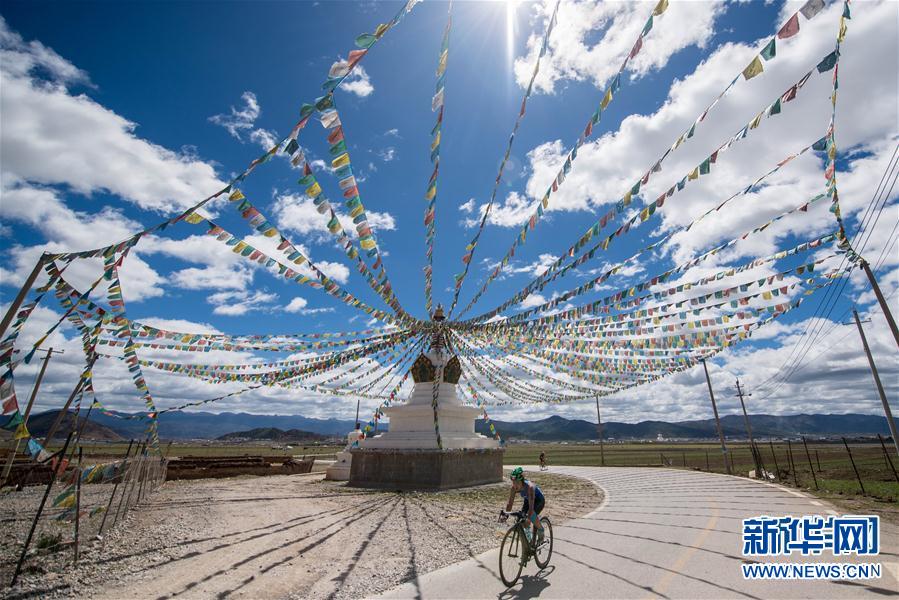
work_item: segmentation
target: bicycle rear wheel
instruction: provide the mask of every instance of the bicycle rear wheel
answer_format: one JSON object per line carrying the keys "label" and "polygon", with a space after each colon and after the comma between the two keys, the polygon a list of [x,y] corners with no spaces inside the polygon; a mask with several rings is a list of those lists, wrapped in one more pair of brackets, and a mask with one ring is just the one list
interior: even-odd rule
{"label": "bicycle rear wheel", "polygon": [[544,529],[544,539],[537,547],[535,553],[535,561],[538,567],[542,569],[548,566],[553,550],[553,537],[552,524],[548,517],[541,517],[540,521]]}
{"label": "bicycle rear wheel", "polygon": [[499,563],[500,575],[503,583],[509,587],[514,586],[520,576],[523,567],[522,560],[523,553],[526,551],[526,541],[523,536],[519,527],[517,525],[510,528],[504,536],[500,550]]}

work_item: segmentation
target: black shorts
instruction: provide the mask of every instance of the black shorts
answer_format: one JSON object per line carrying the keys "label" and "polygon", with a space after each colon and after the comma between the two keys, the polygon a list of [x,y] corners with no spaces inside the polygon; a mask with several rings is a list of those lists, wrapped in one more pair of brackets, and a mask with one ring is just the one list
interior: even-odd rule
{"label": "black shorts", "polygon": [[[534,512],[537,514],[541,513],[545,506],[545,498],[541,497],[535,501],[535,508]],[[527,514],[529,511],[529,499],[525,498],[524,501],[522,511]]]}

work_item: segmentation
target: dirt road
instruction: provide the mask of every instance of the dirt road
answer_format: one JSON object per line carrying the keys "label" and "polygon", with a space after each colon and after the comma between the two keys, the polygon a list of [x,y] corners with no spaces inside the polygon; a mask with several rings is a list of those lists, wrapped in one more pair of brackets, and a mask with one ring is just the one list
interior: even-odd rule
{"label": "dirt road", "polygon": [[[102,548],[88,545],[78,568],[61,576],[31,574],[12,597],[57,595],[87,598],[354,598],[376,594],[419,575],[478,554],[497,545],[503,526],[495,524],[495,516],[508,495],[508,484],[432,494],[369,492],[322,480],[320,473],[306,476],[242,477],[230,479],[170,482],[146,504],[130,514],[125,527],[116,531]],[[584,480],[536,476],[554,500],[554,518],[563,520],[589,512],[601,502],[598,490]]]}

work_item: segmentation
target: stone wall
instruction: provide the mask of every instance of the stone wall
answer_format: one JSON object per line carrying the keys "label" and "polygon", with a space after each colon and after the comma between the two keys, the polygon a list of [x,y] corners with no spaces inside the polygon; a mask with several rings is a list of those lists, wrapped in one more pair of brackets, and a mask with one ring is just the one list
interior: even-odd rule
{"label": "stone wall", "polygon": [[397,490],[438,490],[501,482],[504,449],[424,450],[378,449],[356,448],[351,451],[352,461],[349,485],[360,487]]}

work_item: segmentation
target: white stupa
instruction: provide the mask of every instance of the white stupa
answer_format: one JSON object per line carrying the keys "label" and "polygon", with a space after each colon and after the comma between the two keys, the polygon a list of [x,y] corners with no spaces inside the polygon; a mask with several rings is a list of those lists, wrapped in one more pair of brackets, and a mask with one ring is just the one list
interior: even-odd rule
{"label": "white stupa", "polygon": [[411,369],[414,387],[405,404],[383,409],[389,420],[389,430],[377,436],[362,440],[357,448],[352,449],[350,485],[400,489],[443,489],[501,481],[503,449],[497,440],[476,433],[474,427],[482,409],[464,405],[456,390],[462,371],[459,359],[447,349],[443,330],[439,325],[444,319],[442,307],[438,306],[433,318],[436,325],[430,349],[417,358]]}
{"label": "white stupa", "polygon": [[358,446],[364,436],[357,423],[356,428],[347,434],[347,443],[343,451],[337,452],[335,462],[330,465],[326,470],[326,474],[325,479],[336,481],[347,481],[350,476],[352,457],[350,450]]}
{"label": "white stupa", "polygon": [[[481,413],[481,409],[464,405],[457,392],[457,387],[462,368],[457,357],[450,354],[440,347],[433,349],[419,356],[412,368],[414,386],[406,404],[385,408],[384,413],[389,419],[389,430],[375,437],[364,439],[359,446],[363,448],[431,449],[438,449],[437,430],[439,431],[443,449],[474,449],[499,448],[498,440],[475,433],[474,425]],[[437,429],[434,422],[435,411],[433,406],[435,387],[434,379],[439,372],[443,374],[442,380],[437,385]]]}

